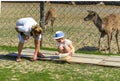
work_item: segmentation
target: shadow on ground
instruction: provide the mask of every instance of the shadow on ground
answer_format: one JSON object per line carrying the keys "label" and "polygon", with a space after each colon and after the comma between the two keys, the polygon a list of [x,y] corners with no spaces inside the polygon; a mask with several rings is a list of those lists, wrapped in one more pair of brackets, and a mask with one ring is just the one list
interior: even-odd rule
{"label": "shadow on ground", "polygon": [[[14,55],[9,56],[9,54],[4,55],[6,54],[0,54],[0,60],[7,60],[16,61],[17,56],[14,56],[15,53],[9,53]],[[26,58],[24,59],[31,60],[27,58]]]}
{"label": "shadow on ground", "polygon": [[85,46],[82,48],[80,48],[76,51],[97,51],[99,49],[96,47]]}
{"label": "shadow on ground", "polygon": [[0,60],[10,60],[15,61],[16,57],[8,57],[10,56],[0,54]]}
{"label": "shadow on ground", "polygon": [[[40,61],[38,60],[43,61],[51,61],[55,63],[60,63],[61,64],[66,63],[66,61],[56,60],[53,59],[60,59],[58,57],[54,56],[47,56],[43,58],[40,58],[38,57],[37,61]],[[0,54],[0,60],[5,60],[12,61],[16,61],[17,55],[16,53],[10,53],[8,54],[4,55],[6,54],[2,55],[4,54]],[[23,57],[21,56],[22,59],[25,59],[30,61],[33,62],[31,59],[33,58],[27,56],[27,55]],[[47,60],[47,58],[48,58],[48,59]]]}

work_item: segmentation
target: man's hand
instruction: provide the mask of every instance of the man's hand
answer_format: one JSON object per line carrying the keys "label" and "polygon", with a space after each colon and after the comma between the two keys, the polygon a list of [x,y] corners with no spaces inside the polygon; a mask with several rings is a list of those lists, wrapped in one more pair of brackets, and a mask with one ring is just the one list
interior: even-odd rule
{"label": "man's hand", "polygon": [[29,36],[25,35],[24,34],[24,39],[27,40],[29,39]]}

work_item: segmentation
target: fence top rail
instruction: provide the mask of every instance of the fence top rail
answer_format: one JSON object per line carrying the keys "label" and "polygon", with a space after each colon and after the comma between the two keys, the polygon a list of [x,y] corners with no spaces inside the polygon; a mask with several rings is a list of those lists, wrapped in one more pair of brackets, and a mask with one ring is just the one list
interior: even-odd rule
{"label": "fence top rail", "polygon": [[35,2],[42,2],[42,0],[1,0],[1,2],[20,2],[18,3],[23,2],[30,2],[28,3]]}

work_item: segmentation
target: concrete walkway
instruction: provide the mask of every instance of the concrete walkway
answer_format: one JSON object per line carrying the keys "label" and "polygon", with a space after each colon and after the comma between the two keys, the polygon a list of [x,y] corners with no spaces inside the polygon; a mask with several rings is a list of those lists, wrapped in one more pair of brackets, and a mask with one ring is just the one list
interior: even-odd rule
{"label": "concrete walkway", "polygon": [[[107,56],[99,55],[85,54],[75,54],[71,59],[66,62],[73,63],[80,63],[91,64],[98,65],[107,66],[120,67],[120,56]],[[52,51],[41,50],[41,51],[45,56],[45,58],[38,58],[41,60],[47,60],[60,61],[58,56],[53,54],[56,52]],[[22,51],[22,57],[31,58],[33,57],[34,49],[26,49]],[[7,54],[7,56],[17,56],[17,52],[15,53]]]}

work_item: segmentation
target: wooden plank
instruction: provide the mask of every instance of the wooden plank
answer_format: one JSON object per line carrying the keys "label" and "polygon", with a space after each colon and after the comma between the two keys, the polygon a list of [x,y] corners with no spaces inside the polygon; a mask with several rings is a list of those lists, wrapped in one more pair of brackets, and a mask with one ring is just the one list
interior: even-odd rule
{"label": "wooden plank", "polygon": [[[53,59],[58,59],[60,58],[56,55],[43,55],[46,57],[42,58],[37,57],[39,58],[37,59],[39,59],[43,60],[41,59],[46,60],[44,59],[49,60],[53,60],[51,59],[55,60]],[[32,58],[33,57],[33,53],[22,53],[21,56],[23,58]],[[8,56],[17,57],[18,54],[16,53],[12,53],[5,55]]]}
{"label": "wooden plank", "polygon": [[81,57],[77,58],[78,57],[73,57],[69,60],[67,61],[70,62],[74,63],[72,62],[77,63],[84,63],[97,64],[103,60],[104,59],[97,59],[85,58]]}
{"label": "wooden plank", "polygon": [[105,59],[105,61],[109,61],[116,62],[120,62],[120,58],[118,57],[109,57]]}
{"label": "wooden plank", "polygon": [[120,67],[120,62],[110,61],[102,61],[102,63],[97,65],[101,65],[106,66],[116,67]]}

